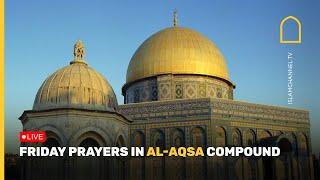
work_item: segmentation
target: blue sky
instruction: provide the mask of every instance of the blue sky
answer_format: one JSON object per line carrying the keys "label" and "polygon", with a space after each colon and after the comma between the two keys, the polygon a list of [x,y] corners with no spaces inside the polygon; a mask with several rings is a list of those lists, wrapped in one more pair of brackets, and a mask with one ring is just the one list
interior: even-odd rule
{"label": "blue sky", "polygon": [[[121,88],[125,81],[126,69],[131,57],[140,44],[152,34],[164,28],[172,25],[172,13],[176,8],[178,12],[179,25],[197,30],[216,43],[226,58],[231,78],[237,86],[234,99],[257,103],[287,106],[287,53],[291,51],[294,55],[294,104],[289,106],[310,110],[313,150],[320,152],[320,96],[316,93],[320,92],[319,78],[320,56],[319,37],[320,27],[320,3],[316,0],[303,1],[295,0],[263,0],[259,1],[241,0],[209,0],[205,1],[197,0],[181,1],[167,0],[152,1],[148,0],[130,1],[81,0],[73,1],[57,0],[53,1],[41,0],[16,0],[5,2],[5,107],[6,151],[17,152],[18,143],[17,136],[22,127],[18,119],[24,110],[31,109],[37,91],[45,78],[56,70],[68,64],[73,58],[73,45],[78,38],[84,42],[86,49],[86,59],[89,65],[105,76],[113,87],[119,103],[123,103]],[[302,44],[294,46],[279,44],[279,24],[281,19],[289,15],[294,15],[300,19],[303,26]],[[290,23],[287,28],[292,29]]]}

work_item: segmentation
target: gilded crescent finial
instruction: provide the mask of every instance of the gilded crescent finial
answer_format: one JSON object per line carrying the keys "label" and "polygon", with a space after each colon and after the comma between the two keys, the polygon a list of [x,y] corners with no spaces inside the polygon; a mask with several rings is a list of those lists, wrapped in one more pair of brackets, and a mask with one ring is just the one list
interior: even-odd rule
{"label": "gilded crescent finial", "polygon": [[177,10],[174,10],[173,14],[174,18],[173,21],[173,25],[175,28],[178,24],[177,15]]}

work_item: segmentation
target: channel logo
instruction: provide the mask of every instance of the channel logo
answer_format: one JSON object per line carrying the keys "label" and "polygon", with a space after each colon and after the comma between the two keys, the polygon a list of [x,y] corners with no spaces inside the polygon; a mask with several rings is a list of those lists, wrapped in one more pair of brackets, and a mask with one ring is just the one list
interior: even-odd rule
{"label": "channel logo", "polygon": [[[301,44],[302,40],[302,25],[300,21],[297,17],[292,16],[288,16],[286,17],[281,20],[280,27],[280,43],[283,44]],[[289,21],[291,21],[296,24],[298,32],[298,35],[297,39],[289,40],[284,39],[284,25]]]}
{"label": "channel logo", "polygon": [[25,132],[20,132],[20,137],[19,135],[20,142],[41,142],[41,143],[46,141],[46,133],[42,131],[23,131]]}

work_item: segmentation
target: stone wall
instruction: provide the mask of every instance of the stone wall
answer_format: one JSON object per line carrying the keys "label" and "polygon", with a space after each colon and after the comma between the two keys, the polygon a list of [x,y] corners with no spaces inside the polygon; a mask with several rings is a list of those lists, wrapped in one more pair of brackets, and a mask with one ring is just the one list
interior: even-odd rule
{"label": "stone wall", "polygon": [[[212,178],[223,179],[259,179],[268,178],[266,171],[274,172],[273,178],[280,179],[284,176],[294,179],[312,179],[311,171],[312,167],[310,159],[311,147],[309,124],[309,116],[308,111],[274,106],[263,105],[216,98],[203,98],[199,99],[188,99],[138,103],[121,105],[120,112],[134,121],[130,127],[130,137],[131,145],[136,146],[159,146],[167,149],[172,146],[259,146],[270,138],[279,140],[284,139],[288,140],[292,147],[292,152],[283,156],[278,159],[273,159],[274,165],[268,164],[268,159],[262,158],[233,157],[193,158],[176,159],[172,161],[172,157],[154,158],[140,159],[142,158],[132,158],[130,162],[131,166],[132,178],[137,179],[144,177],[147,179],[157,179],[153,174],[160,174],[168,179],[172,178],[183,179],[208,179]],[[179,175],[172,175],[170,169],[183,169]],[[269,146],[277,145],[275,140]],[[282,168],[286,171],[282,171],[276,170]],[[155,168],[158,172],[153,172]]]}

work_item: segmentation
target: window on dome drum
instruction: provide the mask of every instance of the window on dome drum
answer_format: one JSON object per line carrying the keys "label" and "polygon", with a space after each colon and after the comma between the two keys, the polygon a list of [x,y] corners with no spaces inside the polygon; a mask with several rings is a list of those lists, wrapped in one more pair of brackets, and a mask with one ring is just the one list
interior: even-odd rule
{"label": "window on dome drum", "polygon": [[138,88],[134,90],[134,100],[135,104],[137,102],[139,102],[140,98],[140,93]]}
{"label": "window on dome drum", "polygon": [[183,89],[181,84],[176,84],[176,99],[180,99],[183,98]]}
{"label": "window on dome drum", "polygon": [[222,98],[222,89],[221,88],[217,88],[217,96],[218,98]]}
{"label": "window on dome drum", "polygon": [[151,92],[152,90],[152,99],[150,100],[155,101],[158,99],[157,95],[158,97],[157,86],[152,86],[151,90],[152,88]]}

